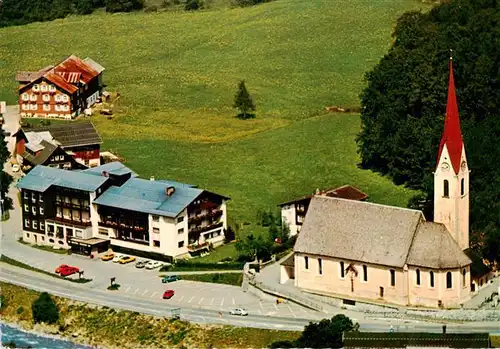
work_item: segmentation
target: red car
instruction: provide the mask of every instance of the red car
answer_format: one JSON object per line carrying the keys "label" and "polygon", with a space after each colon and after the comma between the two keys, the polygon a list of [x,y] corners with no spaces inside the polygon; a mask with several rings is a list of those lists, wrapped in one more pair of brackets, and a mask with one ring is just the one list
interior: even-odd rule
{"label": "red car", "polygon": [[63,264],[62,264],[55,269],[55,273],[60,273],[62,269],[65,269],[69,267],[69,265]]}
{"label": "red car", "polygon": [[79,268],[70,266],[66,266],[68,267],[61,269],[60,274],[61,276],[66,277],[64,276],[69,276],[79,272]]}
{"label": "red car", "polygon": [[174,290],[166,290],[163,295],[163,299],[169,299],[173,297],[175,293]]}

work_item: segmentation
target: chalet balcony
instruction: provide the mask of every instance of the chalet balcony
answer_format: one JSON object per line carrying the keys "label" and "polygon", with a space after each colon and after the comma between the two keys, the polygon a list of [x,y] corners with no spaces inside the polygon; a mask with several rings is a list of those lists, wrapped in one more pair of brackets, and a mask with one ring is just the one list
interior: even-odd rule
{"label": "chalet balcony", "polygon": [[58,217],[52,217],[54,218],[47,219],[47,222],[53,221],[54,222],[63,224],[67,225],[71,225],[83,227],[87,227],[91,226],[92,223],[89,221],[79,221],[66,218]]}
{"label": "chalet balcony", "polygon": [[188,251],[191,252],[197,252],[203,250],[208,250],[209,248],[209,243],[207,242],[203,242],[205,243],[197,244],[199,243],[194,243],[187,246]]}
{"label": "chalet balcony", "polygon": [[191,223],[199,223],[205,219],[210,219],[215,220],[221,217],[223,213],[223,211],[219,209],[214,209],[202,214],[189,217],[188,222]]}
{"label": "chalet balcony", "polygon": [[200,234],[207,231],[218,228],[223,226],[223,222],[218,222],[220,223],[211,224],[207,226],[197,226],[193,228],[189,229],[189,234]]}

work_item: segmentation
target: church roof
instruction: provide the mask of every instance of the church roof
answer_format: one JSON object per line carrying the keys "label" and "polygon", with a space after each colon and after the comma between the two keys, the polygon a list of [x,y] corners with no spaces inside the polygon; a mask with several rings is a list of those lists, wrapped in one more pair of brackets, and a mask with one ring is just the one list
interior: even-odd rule
{"label": "church roof", "polygon": [[462,250],[443,224],[432,222],[422,222],[418,228],[407,259],[407,264],[417,266],[429,268],[442,269],[461,267],[472,263],[468,256]]}
{"label": "church roof", "polygon": [[401,268],[406,264],[431,268],[457,268],[471,263],[468,257],[463,253],[458,245],[442,224],[426,222],[421,211],[358,201],[322,196],[316,196],[312,199],[301,230],[294,248],[294,252],[333,257],[341,259]]}
{"label": "church roof", "polygon": [[459,174],[463,142],[461,129],[454,80],[452,60],[450,58],[449,67],[450,71],[449,76],[449,81],[447,105],[446,112],[444,130],[439,147],[438,162],[441,156],[442,151],[445,145],[446,145],[455,174]]}

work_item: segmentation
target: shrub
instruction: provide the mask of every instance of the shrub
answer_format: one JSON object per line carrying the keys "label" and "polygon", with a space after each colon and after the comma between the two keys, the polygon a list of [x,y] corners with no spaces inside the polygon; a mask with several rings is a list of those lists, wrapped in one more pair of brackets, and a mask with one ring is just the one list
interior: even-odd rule
{"label": "shrub", "polygon": [[0,295],[0,311],[4,309],[6,306],[7,305],[5,297],[2,295]]}
{"label": "shrub", "polygon": [[158,8],[156,5],[150,5],[152,6],[148,6],[145,8],[145,12],[149,12],[147,13],[153,12],[157,12]]}
{"label": "shrub", "polygon": [[167,8],[171,6],[172,6],[172,4],[171,0],[163,0],[161,6],[163,8]]}
{"label": "shrub", "polygon": [[201,0],[188,0],[184,8],[187,11],[198,10],[202,8],[203,6],[203,4]]}
{"label": "shrub", "polygon": [[144,0],[106,0],[105,3],[105,7],[107,12],[115,13],[116,12],[130,12],[130,11],[142,9],[144,6]]}
{"label": "shrub", "polygon": [[118,290],[120,286],[119,284],[113,284],[109,286],[108,285],[107,290],[108,290],[115,291],[113,290]]}
{"label": "shrub", "polygon": [[24,312],[24,308],[21,306],[19,306],[16,311],[17,314],[19,315],[23,313]]}
{"label": "shrub", "polygon": [[58,322],[59,316],[59,312],[57,306],[50,296],[47,292],[43,292],[39,297],[32,305],[32,313],[35,323],[40,323],[42,322],[50,324]]}

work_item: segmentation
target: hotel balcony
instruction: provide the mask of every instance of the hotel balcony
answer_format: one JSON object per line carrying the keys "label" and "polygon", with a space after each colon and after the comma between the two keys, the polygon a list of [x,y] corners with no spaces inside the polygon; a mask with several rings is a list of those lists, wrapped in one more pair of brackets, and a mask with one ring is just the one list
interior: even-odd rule
{"label": "hotel balcony", "polygon": [[223,226],[223,222],[219,222],[217,223],[212,224],[205,226],[198,226],[189,229],[189,234],[200,234],[207,231],[218,228]]}
{"label": "hotel balcony", "polygon": [[204,220],[205,219],[209,219],[216,220],[222,216],[223,212],[222,210],[218,209],[212,209],[214,210],[209,210],[208,212],[201,214],[192,216],[188,218],[188,222],[191,223],[198,223]]}
{"label": "hotel balcony", "polygon": [[47,219],[47,222],[53,221],[54,222],[63,224],[68,225],[78,226],[83,227],[88,227],[92,224],[90,220],[88,221],[73,220],[68,218],[57,217],[53,217],[49,219]]}
{"label": "hotel balcony", "polygon": [[191,252],[195,252],[203,250],[208,250],[210,245],[209,242],[203,242],[205,243],[197,244],[199,243],[194,243],[187,246],[188,251]]}

